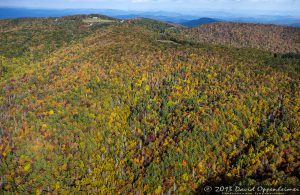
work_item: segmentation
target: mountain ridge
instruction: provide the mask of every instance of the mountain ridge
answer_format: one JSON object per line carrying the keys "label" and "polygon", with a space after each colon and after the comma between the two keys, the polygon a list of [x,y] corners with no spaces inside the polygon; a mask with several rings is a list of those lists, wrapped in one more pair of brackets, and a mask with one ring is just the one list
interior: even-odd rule
{"label": "mountain ridge", "polygon": [[169,12],[159,11],[129,11],[109,9],[52,9],[22,8],[18,8],[0,7],[0,18],[6,18],[29,17],[59,17],[68,15],[100,13],[104,15],[109,15],[109,16],[121,19],[127,19],[137,17],[144,17],[158,20],[163,21],[168,21],[179,24],[185,22],[198,19],[202,17],[217,18],[225,21],[240,22],[265,23],[271,23],[280,25],[297,26],[293,24],[299,23],[300,19],[299,17],[295,17],[282,15],[255,15],[251,16],[240,14],[236,14],[228,12],[200,11],[202,13],[196,13],[186,14]]}
{"label": "mountain ridge", "polygon": [[188,29],[185,29],[182,34],[194,41],[225,45],[228,45],[240,48],[245,47],[250,47],[265,50],[276,53],[298,53],[300,50],[300,28],[291,27],[269,24],[248,23],[230,22],[220,22],[218,23],[206,24]]}
{"label": "mountain ridge", "polygon": [[205,17],[201,18],[195,20],[192,20],[181,23],[181,25],[188,27],[194,27],[204,24],[208,24],[218,22],[222,22],[221,20],[217,19],[216,19]]}

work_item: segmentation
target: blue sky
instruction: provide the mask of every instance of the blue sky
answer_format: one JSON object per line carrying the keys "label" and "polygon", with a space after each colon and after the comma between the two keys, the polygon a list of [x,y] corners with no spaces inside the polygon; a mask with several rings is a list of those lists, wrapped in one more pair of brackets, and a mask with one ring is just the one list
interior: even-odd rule
{"label": "blue sky", "polygon": [[204,10],[209,11],[244,12],[256,14],[276,14],[299,15],[300,11],[300,0],[0,0],[0,6],[11,7],[9,6],[19,7],[57,8],[79,8],[112,9],[131,10],[154,11],[165,11],[185,13],[189,12],[193,13]]}

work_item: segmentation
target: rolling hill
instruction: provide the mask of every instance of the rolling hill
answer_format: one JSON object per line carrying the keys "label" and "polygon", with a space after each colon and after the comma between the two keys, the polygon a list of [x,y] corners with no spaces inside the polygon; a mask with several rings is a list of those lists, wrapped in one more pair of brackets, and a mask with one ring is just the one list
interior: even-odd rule
{"label": "rolling hill", "polygon": [[204,24],[208,24],[213,23],[220,22],[220,20],[209,18],[199,18],[201,19],[187,21],[180,24],[187,27],[193,27],[198,26]]}
{"label": "rolling hill", "polygon": [[182,35],[191,40],[204,43],[208,43],[226,45],[232,46],[240,48],[250,47],[277,53],[300,53],[300,29],[298,28],[265,24],[238,23],[228,22],[217,23],[204,25],[189,29],[185,29],[182,34]]}
{"label": "rolling hill", "polygon": [[[122,21],[98,15],[80,15],[60,18],[16,19],[0,21],[1,52],[0,61],[0,193],[43,194],[47,193],[68,194],[88,193],[95,194],[202,194],[205,186],[228,185],[244,187],[254,186],[295,188],[299,186],[299,136],[300,80],[299,57],[288,53],[298,51],[291,40],[296,40],[298,31],[292,28],[246,24],[213,24],[187,29],[153,20],[142,18]],[[259,43],[261,50],[251,48],[253,43],[241,44],[242,39],[253,41],[242,29],[249,29],[267,44]],[[280,54],[271,53],[280,43],[283,47]],[[273,37],[274,45],[262,36],[266,34]],[[217,44],[212,41],[211,34],[219,38]],[[221,32],[226,41],[221,42]],[[219,30],[221,25],[225,25],[223,31]],[[233,31],[230,25],[244,27],[235,27]]]}

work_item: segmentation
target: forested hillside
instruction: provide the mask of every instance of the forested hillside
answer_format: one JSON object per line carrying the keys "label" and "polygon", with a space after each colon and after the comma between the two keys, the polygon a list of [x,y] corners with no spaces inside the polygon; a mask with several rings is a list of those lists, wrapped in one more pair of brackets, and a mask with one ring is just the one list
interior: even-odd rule
{"label": "forested hillside", "polygon": [[[300,186],[299,173],[300,81],[299,56],[288,54],[277,54],[255,49],[213,45],[198,42],[197,36],[194,40],[181,34],[192,31],[147,19],[120,21],[100,16],[78,16],[53,19],[22,19],[1,21],[1,41],[0,48],[0,193],[39,194],[51,193],[66,194],[79,193],[102,194],[188,194],[201,193],[206,185],[226,185],[279,187],[296,187]],[[294,40],[299,31],[292,29],[292,34],[277,35],[287,40]],[[280,52],[288,53],[296,50],[293,43],[288,42],[293,50],[284,45]],[[263,27],[254,25],[253,32],[262,33]],[[276,48],[276,42],[269,47]]]}
{"label": "forested hillside", "polygon": [[255,48],[277,53],[300,53],[300,28],[296,28],[292,27],[261,24],[234,23],[232,22],[221,22],[219,23],[207,24],[185,30],[182,34],[191,39],[200,42],[217,44],[228,45],[240,48],[248,47]]}
{"label": "forested hillside", "polygon": [[82,15],[71,16],[60,18],[22,18],[11,20],[0,20],[0,55],[7,57],[19,57],[25,54],[32,54],[34,58],[40,58],[40,57],[48,54],[58,48],[74,42],[79,39],[88,35],[96,28],[104,25],[108,22],[117,22],[118,20],[105,16],[96,14],[88,16]]}

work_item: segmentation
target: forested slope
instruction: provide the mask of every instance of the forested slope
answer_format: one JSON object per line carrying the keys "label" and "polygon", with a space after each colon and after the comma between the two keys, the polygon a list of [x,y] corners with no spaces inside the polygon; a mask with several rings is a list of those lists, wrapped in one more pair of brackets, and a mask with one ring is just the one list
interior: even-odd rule
{"label": "forested slope", "polygon": [[[78,15],[59,18],[22,18],[11,20],[12,19],[0,20],[0,55],[7,57],[19,57],[27,53],[32,55],[36,58],[46,55],[60,47],[65,46],[82,38],[93,32],[102,22],[94,23],[97,25],[90,25],[93,21],[93,17],[101,18],[104,20],[110,20],[113,22],[117,22],[118,20],[105,16],[96,14],[91,15]],[[88,21],[89,17],[91,22]]]}
{"label": "forested slope", "polygon": [[[30,57],[34,54],[29,51],[22,56],[10,52],[2,56],[0,65],[8,71],[1,73],[0,85],[0,191],[5,192],[34,193],[88,193],[117,194],[152,193],[159,194],[168,192],[177,194],[201,192],[205,185],[219,183],[243,186],[259,185],[276,187],[280,186],[299,187],[299,130],[300,124],[299,59],[294,56],[288,57],[252,49],[238,49],[211,45],[199,44],[183,37],[178,41],[182,29],[177,29],[170,25],[144,19],[140,19],[100,26],[75,42],[69,42],[34,60]],[[25,23],[17,25],[22,29],[29,26]]]}
{"label": "forested slope", "polygon": [[300,28],[289,27],[285,26],[270,25],[262,24],[239,23],[227,22],[221,22],[219,23],[207,24],[192,28],[186,29],[181,33],[188,38],[200,42],[217,44],[228,45],[240,48],[248,47],[255,48],[272,52],[277,53],[300,53]]}

